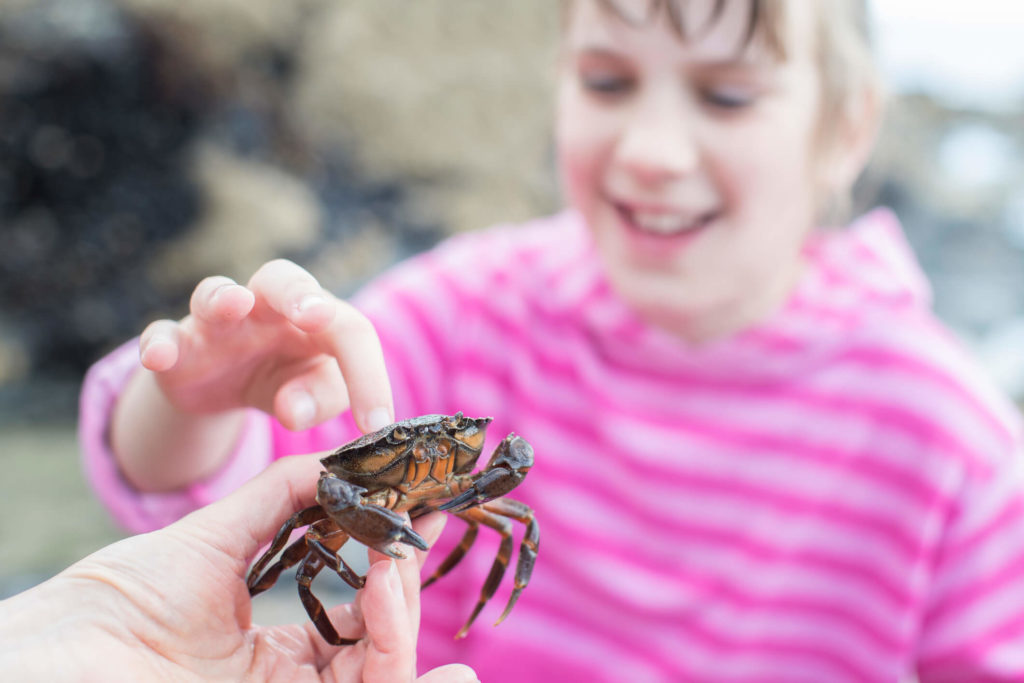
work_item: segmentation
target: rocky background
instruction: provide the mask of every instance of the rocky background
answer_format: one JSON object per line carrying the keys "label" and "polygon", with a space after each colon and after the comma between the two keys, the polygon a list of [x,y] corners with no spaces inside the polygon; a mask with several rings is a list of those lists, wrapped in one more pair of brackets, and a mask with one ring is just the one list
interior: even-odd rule
{"label": "rocky background", "polygon": [[[307,266],[323,283],[344,296],[385,266],[454,232],[550,212],[559,206],[550,136],[552,79],[559,4],[551,0],[343,0],[3,0],[0,4],[0,468],[0,597],[37,580],[119,534],[84,489],[78,467],[73,433],[78,385],[88,364],[157,317],[181,317],[197,279],[216,272],[245,280],[262,261],[285,255]],[[995,378],[1019,399],[1024,397],[1024,135],[1019,111],[1001,114],[944,106],[924,94],[894,96],[875,162],[858,190],[858,207],[884,202],[897,210],[934,284],[938,312],[976,348]]]}
{"label": "rocky background", "polygon": [[204,274],[220,273],[244,280],[263,262],[281,254],[302,262],[327,285],[343,295],[396,259],[421,250],[452,231],[536,215],[556,207],[548,130],[550,78],[557,19],[551,0],[530,0],[513,3],[368,1],[188,0],[8,0],[0,10],[0,228],[5,246],[0,252],[0,384],[5,414],[45,418],[69,405],[49,406],[43,395],[24,401],[46,381],[75,380],[101,354],[157,316],[181,316],[190,289]]}

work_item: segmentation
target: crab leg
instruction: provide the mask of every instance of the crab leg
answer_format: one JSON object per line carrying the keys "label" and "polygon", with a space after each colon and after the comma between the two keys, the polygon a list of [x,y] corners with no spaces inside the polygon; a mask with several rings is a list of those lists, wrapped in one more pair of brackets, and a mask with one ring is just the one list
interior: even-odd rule
{"label": "crab leg", "polygon": [[499,624],[509,615],[519,596],[528,583],[532,574],[539,546],[539,528],[531,508],[516,500],[501,498],[482,505],[486,510],[515,520],[526,525],[526,530],[520,547],[515,576],[514,590],[511,594],[505,609],[495,624]]}
{"label": "crab leg", "polygon": [[481,590],[480,597],[469,618],[460,631],[456,634],[455,638],[459,639],[464,637],[484,606],[495,593],[506,570],[513,548],[512,524],[507,520],[480,508],[476,507],[454,514],[472,524],[479,523],[494,529],[500,533],[502,538],[495,560]]}
{"label": "crab leg", "polygon": [[310,553],[305,537],[297,540],[282,553],[281,558],[261,575],[250,573],[247,583],[250,596],[253,597],[273,586],[276,582],[281,572],[297,564]]}
{"label": "crab leg", "polygon": [[321,602],[312,592],[310,588],[313,580],[326,564],[323,556],[318,552],[307,554],[300,564],[296,574],[299,597],[308,615],[325,641],[333,645],[351,645],[357,643],[360,639],[343,638],[338,634],[325,611]]}
{"label": "crab leg", "polygon": [[452,569],[460,562],[475,542],[479,527],[479,523],[471,519],[466,519],[469,526],[460,542],[448,555],[429,578],[423,582],[421,589],[425,588],[448,573]]}
{"label": "crab leg", "polygon": [[279,561],[264,573],[262,573],[266,566],[286,544],[293,530],[298,527],[312,524],[327,517],[320,505],[315,505],[295,513],[279,530],[268,548],[250,570],[247,581],[250,596],[254,596],[270,588],[283,570],[295,565],[307,554],[308,549],[305,538],[301,538],[287,548]]}
{"label": "crab leg", "polygon": [[[365,578],[352,569],[338,553],[339,549],[349,540],[349,535],[342,530],[331,520],[322,520],[309,527],[306,533],[305,539],[310,549],[318,554],[328,566],[336,572],[348,585],[357,590],[364,588]],[[327,526],[327,531],[320,531],[319,526]]]}

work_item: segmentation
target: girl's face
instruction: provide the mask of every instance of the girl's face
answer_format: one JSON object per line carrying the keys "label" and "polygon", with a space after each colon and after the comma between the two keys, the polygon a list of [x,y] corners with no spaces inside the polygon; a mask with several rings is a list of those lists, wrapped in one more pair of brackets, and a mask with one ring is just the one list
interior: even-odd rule
{"label": "girl's face", "polygon": [[[643,318],[687,339],[701,342],[736,331],[770,314],[784,301],[799,275],[801,245],[813,223],[819,198],[814,175],[823,171],[815,152],[821,91],[814,51],[813,2],[796,2],[787,7],[786,57],[783,62],[757,37],[747,45],[749,2],[727,1],[720,15],[713,19],[714,0],[680,2],[688,36],[683,40],[664,14],[634,25],[602,8],[597,0],[575,0],[570,9],[559,81],[557,128],[562,179],[570,201],[583,215],[592,232],[614,288]],[[624,14],[641,20],[650,5],[649,0],[616,0]]]}

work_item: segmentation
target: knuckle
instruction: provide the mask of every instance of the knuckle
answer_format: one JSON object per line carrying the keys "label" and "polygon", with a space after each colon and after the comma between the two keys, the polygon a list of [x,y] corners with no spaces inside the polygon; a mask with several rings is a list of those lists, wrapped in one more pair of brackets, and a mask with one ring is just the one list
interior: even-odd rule
{"label": "knuckle", "polygon": [[346,334],[376,337],[376,330],[369,318],[348,303],[339,300],[340,304],[340,313],[337,317],[338,326],[340,331]]}
{"label": "knuckle", "polygon": [[348,334],[355,335],[362,337],[375,337],[375,330],[370,322],[366,319],[360,316],[353,316],[348,322],[346,326],[346,331]]}

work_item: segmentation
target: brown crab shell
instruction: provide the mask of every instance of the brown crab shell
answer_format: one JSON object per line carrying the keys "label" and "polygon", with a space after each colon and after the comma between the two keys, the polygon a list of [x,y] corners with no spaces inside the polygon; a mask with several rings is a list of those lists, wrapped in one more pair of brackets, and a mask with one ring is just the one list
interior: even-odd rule
{"label": "brown crab shell", "polygon": [[325,469],[336,476],[371,491],[383,488],[400,486],[405,478],[410,458],[436,457],[454,457],[454,473],[464,473],[472,470],[483,448],[487,425],[492,421],[492,417],[466,418],[460,412],[453,415],[426,415],[394,423],[375,432],[367,434],[341,447],[320,460]]}

